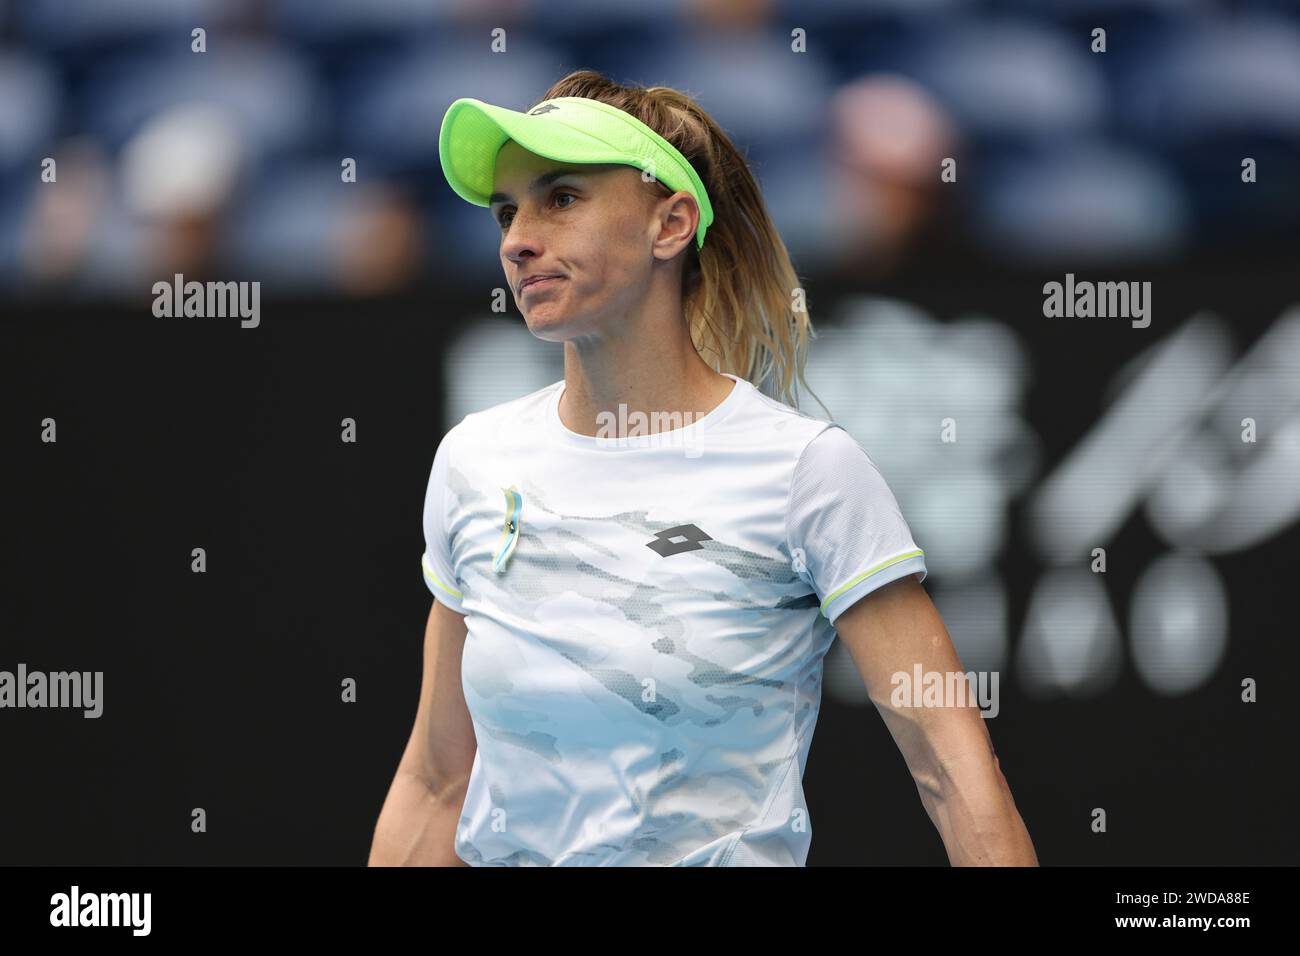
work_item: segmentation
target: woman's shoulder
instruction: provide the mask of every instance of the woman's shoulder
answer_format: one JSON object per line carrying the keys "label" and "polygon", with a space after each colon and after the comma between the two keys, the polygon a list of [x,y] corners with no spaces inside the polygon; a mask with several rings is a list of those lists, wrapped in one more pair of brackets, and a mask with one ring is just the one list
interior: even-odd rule
{"label": "woman's shoulder", "polygon": [[740,379],[747,386],[748,398],[734,424],[746,430],[761,431],[771,439],[787,442],[799,451],[825,430],[840,427],[833,423],[815,416],[770,396],[747,380]]}
{"label": "woman's shoulder", "polygon": [[447,433],[449,437],[454,435],[456,441],[492,441],[505,426],[532,428],[540,423],[549,403],[564,382],[560,380],[518,397],[498,402],[483,408],[463,414]]}

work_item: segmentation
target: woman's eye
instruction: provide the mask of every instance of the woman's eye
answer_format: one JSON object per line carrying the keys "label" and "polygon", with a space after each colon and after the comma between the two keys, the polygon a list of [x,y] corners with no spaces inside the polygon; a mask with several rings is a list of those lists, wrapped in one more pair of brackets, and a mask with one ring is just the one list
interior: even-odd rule
{"label": "woman's eye", "polygon": [[[503,210],[498,219],[498,225],[503,229],[509,227],[511,216],[508,210]],[[553,199],[556,200],[566,198],[576,200],[576,195],[565,192],[555,192]],[[564,204],[558,208],[569,208],[570,204]]]}

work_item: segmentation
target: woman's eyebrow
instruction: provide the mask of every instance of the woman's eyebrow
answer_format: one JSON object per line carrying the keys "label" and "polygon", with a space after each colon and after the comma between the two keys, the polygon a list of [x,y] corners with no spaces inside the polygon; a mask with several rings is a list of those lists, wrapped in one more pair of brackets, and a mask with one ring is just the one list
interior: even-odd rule
{"label": "woman's eyebrow", "polygon": [[[538,192],[557,179],[566,176],[575,175],[579,176],[584,175],[584,171],[572,169],[552,169],[537,176],[529,186],[529,191]],[[507,193],[495,192],[489,197],[489,204],[500,202],[509,201],[510,197]]]}

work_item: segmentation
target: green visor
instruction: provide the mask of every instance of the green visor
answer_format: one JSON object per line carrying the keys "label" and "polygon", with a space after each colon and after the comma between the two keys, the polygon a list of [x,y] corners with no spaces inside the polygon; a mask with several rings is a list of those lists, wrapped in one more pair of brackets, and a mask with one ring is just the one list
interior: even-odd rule
{"label": "green visor", "polygon": [[454,101],[443,118],[439,139],[440,160],[447,180],[456,193],[474,205],[489,207],[494,185],[496,157],[503,144],[511,139],[527,150],[558,162],[578,164],[626,164],[642,170],[673,190],[691,192],[701,209],[696,248],[702,248],[706,231],[714,216],[707,193],[695,170],[676,148],[634,116],[603,102],[584,97],[560,97],[542,102],[526,112],[510,110],[467,97]]}

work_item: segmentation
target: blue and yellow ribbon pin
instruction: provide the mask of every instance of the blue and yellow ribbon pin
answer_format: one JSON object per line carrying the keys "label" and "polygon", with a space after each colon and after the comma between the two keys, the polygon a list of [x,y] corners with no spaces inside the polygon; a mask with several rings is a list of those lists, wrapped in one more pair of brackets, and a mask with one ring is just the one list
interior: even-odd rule
{"label": "blue and yellow ribbon pin", "polygon": [[521,525],[522,497],[516,486],[502,489],[505,497],[505,517],[501,540],[493,564],[494,571],[499,574],[504,573],[507,565],[514,552],[518,542]]}

